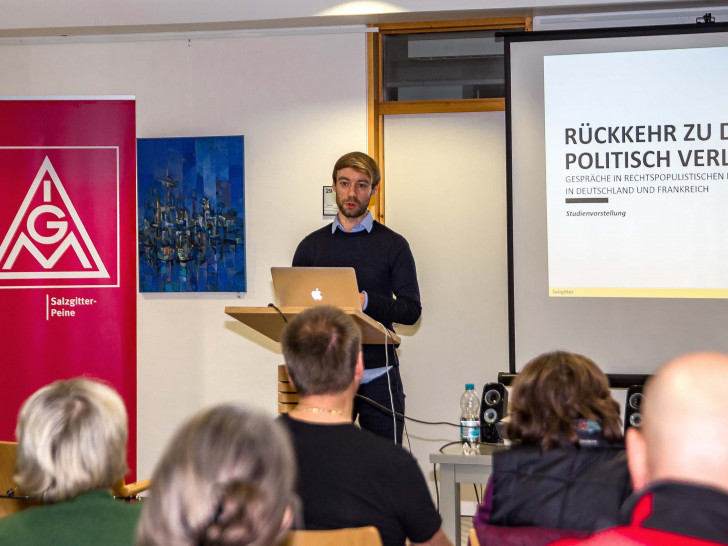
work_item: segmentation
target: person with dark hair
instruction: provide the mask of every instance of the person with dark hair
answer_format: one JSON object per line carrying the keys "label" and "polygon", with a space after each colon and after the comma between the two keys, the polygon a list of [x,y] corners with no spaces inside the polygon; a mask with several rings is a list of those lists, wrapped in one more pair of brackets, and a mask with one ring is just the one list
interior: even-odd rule
{"label": "person with dark hair", "polygon": [[505,433],[513,447],[493,454],[493,472],[482,503],[472,521],[482,544],[506,544],[541,545],[564,536],[582,536],[617,523],[620,507],[631,491],[622,434],[619,405],[611,396],[608,379],[593,361],[583,356],[563,351],[558,351],[541,355],[529,362],[514,381]]}
{"label": "person with dark hair", "polygon": [[136,546],[270,546],[278,543],[287,532],[293,517],[295,465],[289,438],[279,423],[266,416],[232,404],[226,404],[202,411],[186,422],[172,438],[154,471],[150,497],[144,501],[136,539]]}
{"label": "person with dark hair", "polygon": [[559,546],[601,546],[656,545],[705,546],[728,543],[728,402],[724,388],[728,382],[728,355],[713,353],[694,353],[677,358],[663,366],[646,384],[644,402],[642,406],[643,422],[639,430],[631,426],[627,432],[627,454],[635,493],[624,505],[620,526],[600,532],[585,540],[567,539],[558,542]]}
{"label": "person with dark hair", "polygon": [[18,442],[14,480],[21,494],[40,500],[43,504],[0,519],[0,544],[30,544],[39,546],[90,545],[129,546],[133,544],[134,532],[139,516],[139,503],[128,503],[114,499],[110,489],[126,475],[127,414],[123,401],[116,391],[101,382],[84,378],[78,378],[65,381],[57,381],[38,390],[26,400],[20,410],[16,431]]}
{"label": "person with dark hair", "polygon": [[[332,184],[339,212],[332,223],[306,236],[297,247],[292,262],[292,266],[353,267],[356,274],[362,309],[369,316],[392,331],[394,323],[413,325],[420,317],[421,305],[414,258],[406,239],[374,219],[368,209],[370,199],[377,194],[381,177],[379,167],[371,157],[361,152],[350,152],[338,159],[333,169]],[[395,347],[389,344],[363,346],[365,373],[358,393],[400,414],[404,413],[405,399]],[[354,406],[354,418],[358,418],[361,427],[402,444],[403,418],[396,418],[364,400],[356,399]]]}
{"label": "person with dark hair", "polygon": [[305,529],[321,530],[374,525],[378,529],[384,546],[404,546],[407,539],[412,543],[433,546],[450,546],[449,541],[441,528],[441,519],[434,506],[421,471],[413,457],[394,443],[355,426],[351,418],[354,397],[364,370],[360,347],[361,335],[353,320],[339,309],[328,306],[316,306],[299,314],[288,322],[282,331],[281,344],[290,379],[299,392],[299,402],[293,411],[280,418],[291,433],[299,471],[297,490],[303,506],[303,521]]}

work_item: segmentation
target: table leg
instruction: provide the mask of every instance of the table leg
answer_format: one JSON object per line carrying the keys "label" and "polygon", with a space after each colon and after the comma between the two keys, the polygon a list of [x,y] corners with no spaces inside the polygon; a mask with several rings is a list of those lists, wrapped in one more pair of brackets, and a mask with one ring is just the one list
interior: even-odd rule
{"label": "table leg", "polygon": [[461,530],[460,519],[460,484],[456,482],[455,473],[455,466],[452,464],[440,464],[440,481],[441,485],[440,500],[440,512],[442,520],[442,529],[455,546],[460,546],[460,534]]}

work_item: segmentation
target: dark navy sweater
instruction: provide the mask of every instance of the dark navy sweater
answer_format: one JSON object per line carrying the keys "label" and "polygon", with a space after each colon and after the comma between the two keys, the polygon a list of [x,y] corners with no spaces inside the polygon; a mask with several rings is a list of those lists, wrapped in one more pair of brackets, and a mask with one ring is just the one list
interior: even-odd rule
{"label": "dark navy sweater", "polygon": [[[338,229],[332,233],[330,224],[306,236],[298,246],[293,258],[292,266],[337,267],[351,267],[355,269],[359,292],[366,291],[368,296],[366,314],[386,327],[392,330],[392,323],[414,324],[421,315],[421,305],[414,258],[405,238],[375,220],[371,232],[363,231],[348,233]],[[365,368],[374,368],[386,365],[383,346],[365,345],[363,349]],[[389,345],[389,365],[396,365],[394,350]]]}

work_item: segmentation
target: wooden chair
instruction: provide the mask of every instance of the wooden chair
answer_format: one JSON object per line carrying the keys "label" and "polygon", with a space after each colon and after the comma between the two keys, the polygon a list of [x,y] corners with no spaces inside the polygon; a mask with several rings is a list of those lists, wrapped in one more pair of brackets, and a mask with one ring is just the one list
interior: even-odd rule
{"label": "wooden chair", "polygon": [[367,527],[339,529],[337,530],[307,530],[291,531],[282,546],[340,546],[344,545],[351,546],[382,546],[382,542],[378,530],[372,526]]}
{"label": "wooden chair", "polygon": [[[6,442],[0,441],[0,495],[6,495],[9,491],[13,491],[15,487],[13,480],[13,476],[15,471],[15,467],[17,444],[16,442]],[[26,499],[4,497],[0,499],[0,517],[3,517],[37,504],[37,502]]]}
{"label": "wooden chair", "polygon": [[[15,485],[13,479],[15,468],[17,446],[17,442],[8,442],[0,441],[0,495],[6,495],[8,491],[15,490]],[[120,498],[129,499],[136,496],[141,492],[149,488],[151,484],[151,480],[143,480],[126,485],[122,479],[120,482],[115,485],[112,491],[113,495]],[[1,497],[0,500],[0,517],[6,516],[32,506],[40,504],[38,501],[29,499]]]}
{"label": "wooden chair", "polygon": [[131,499],[135,497],[140,493],[148,489],[151,485],[151,480],[149,479],[137,481],[127,485],[122,478],[117,484],[115,484],[112,490],[114,497],[125,499]]}
{"label": "wooden chair", "polygon": [[296,390],[290,382],[285,365],[278,365],[278,410],[279,414],[283,414],[288,413],[294,409],[298,402],[298,394]]}
{"label": "wooden chair", "polygon": [[475,528],[471,528],[469,535],[469,546],[480,546],[479,540],[476,532]]}

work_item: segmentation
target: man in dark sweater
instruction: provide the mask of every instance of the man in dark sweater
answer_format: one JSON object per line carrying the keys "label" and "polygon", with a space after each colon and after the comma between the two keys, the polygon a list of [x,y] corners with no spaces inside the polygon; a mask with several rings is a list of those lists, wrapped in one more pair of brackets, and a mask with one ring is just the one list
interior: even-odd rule
{"label": "man in dark sweater", "polygon": [[[413,324],[420,318],[421,306],[414,259],[407,242],[403,237],[373,219],[368,209],[370,198],[378,193],[381,175],[376,162],[365,153],[352,152],[340,157],[333,169],[333,187],[339,212],[334,222],[308,235],[299,243],[293,258],[293,266],[340,267],[351,267],[355,269],[363,312],[392,330],[392,323]],[[363,345],[365,373],[358,393],[400,413],[404,414],[404,395],[395,348],[390,345]],[[402,442],[403,421],[400,417],[395,423],[391,415],[358,397],[354,406],[354,419],[358,416],[361,427],[387,438]]]}
{"label": "man in dark sweater", "polygon": [[384,546],[404,546],[407,539],[412,544],[432,546],[452,546],[441,528],[441,519],[436,510],[419,466],[411,455],[390,441],[355,427],[351,418],[355,393],[364,372],[359,331],[352,319],[339,309],[329,306],[316,306],[299,314],[288,322],[282,333],[281,344],[289,376],[299,395],[299,403],[292,412],[280,418],[290,432],[298,465],[297,493],[303,504],[303,528],[308,529],[332,529],[373,525],[378,529]]}

